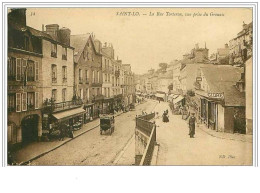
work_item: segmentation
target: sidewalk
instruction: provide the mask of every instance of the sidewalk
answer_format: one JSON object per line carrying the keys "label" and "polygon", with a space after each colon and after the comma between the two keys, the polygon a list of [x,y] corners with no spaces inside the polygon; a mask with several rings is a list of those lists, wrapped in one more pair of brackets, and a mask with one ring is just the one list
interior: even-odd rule
{"label": "sidewalk", "polygon": [[[20,149],[12,154],[13,156],[14,161],[20,165],[26,165],[31,161],[40,157],[58,148],[72,140],[75,139],[83,134],[96,128],[99,126],[99,119],[95,120],[84,125],[83,125],[82,129],[78,130],[79,131],[74,131],[74,138],[65,138],[64,141],[54,140],[56,141],[42,142],[35,142],[31,143]],[[116,117],[122,114],[124,112],[120,112],[117,114],[115,114],[115,118]]]}
{"label": "sidewalk", "polygon": [[205,124],[197,124],[197,128],[202,130],[203,132],[207,133],[207,134],[217,138],[231,140],[240,141],[244,142],[253,143],[253,136],[251,135],[242,134],[234,133],[235,134],[231,133],[217,132],[217,131],[207,128]]}

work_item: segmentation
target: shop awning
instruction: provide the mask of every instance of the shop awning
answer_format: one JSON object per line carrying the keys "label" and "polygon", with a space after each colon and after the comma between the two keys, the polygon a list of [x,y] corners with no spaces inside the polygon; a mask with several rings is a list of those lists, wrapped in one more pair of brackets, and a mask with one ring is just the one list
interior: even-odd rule
{"label": "shop awning", "polygon": [[165,94],[157,93],[155,96],[159,98],[164,98],[165,96]]}
{"label": "shop awning", "polygon": [[177,98],[179,95],[171,94],[168,96],[168,101],[172,101],[172,100]]}
{"label": "shop awning", "polygon": [[177,103],[184,99],[184,97],[180,95],[178,97],[172,100],[175,105]]}
{"label": "shop awning", "polygon": [[53,115],[57,120],[66,119],[72,118],[82,114],[86,111],[85,110],[81,108],[76,108],[78,109],[73,109],[57,113],[53,114]]}

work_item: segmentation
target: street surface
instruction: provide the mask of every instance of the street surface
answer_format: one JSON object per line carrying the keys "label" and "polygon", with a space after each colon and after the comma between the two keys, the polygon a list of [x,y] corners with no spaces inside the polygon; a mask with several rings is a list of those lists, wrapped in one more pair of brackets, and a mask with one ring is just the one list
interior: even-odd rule
{"label": "street surface", "polygon": [[[98,127],[84,134],[65,144],[59,148],[31,162],[31,165],[130,165],[134,164],[135,160],[134,159],[135,155],[134,148],[135,148],[134,144],[135,122],[135,116],[143,111],[150,113],[154,108],[157,103],[156,101],[150,101],[143,104],[136,106],[136,110],[125,113],[115,118],[115,129],[114,133],[110,136],[109,134],[105,135],[100,135],[100,131]],[[83,126],[87,127],[87,124]]]}
{"label": "street surface", "polygon": [[188,126],[186,121],[182,120],[180,115],[173,115],[169,112],[170,123],[163,123],[161,116],[164,110],[169,109],[168,103],[149,100],[146,103],[138,105],[135,110],[123,114],[115,118],[115,132],[111,135],[100,135],[98,127],[65,144],[59,148],[33,161],[30,165],[133,165],[135,161],[135,143],[134,139],[135,123],[135,116],[143,111],[149,113],[155,110],[160,115],[155,119],[157,127],[157,143],[159,143],[158,159],[156,161],[157,165],[252,165],[252,143],[235,140],[217,138],[203,131],[202,125],[196,125],[196,131],[195,138],[189,138],[188,131]]}
{"label": "street surface", "polygon": [[[157,141],[160,145],[159,150],[157,165],[252,165],[252,143],[233,140],[227,139],[220,139],[210,135],[205,132],[201,129],[202,125],[200,126],[196,125],[196,131],[195,138],[189,138],[188,131],[188,126],[186,121],[182,120],[181,115],[173,115],[169,112],[170,118],[169,116],[170,122],[168,123],[163,123],[161,118],[156,120],[156,124],[160,126],[157,129]],[[170,108],[166,102],[161,103],[156,106],[155,111],[162,115],[163,111]]]}

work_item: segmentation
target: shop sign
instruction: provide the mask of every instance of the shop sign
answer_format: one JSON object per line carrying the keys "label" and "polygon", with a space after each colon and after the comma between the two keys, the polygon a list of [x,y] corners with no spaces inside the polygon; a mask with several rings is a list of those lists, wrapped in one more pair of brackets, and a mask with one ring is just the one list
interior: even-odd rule
{"label": "shop sign", "polygon": [[223,99],[224,97],[224,93],[208,93],[208,97],[210,98],[219,99]]}

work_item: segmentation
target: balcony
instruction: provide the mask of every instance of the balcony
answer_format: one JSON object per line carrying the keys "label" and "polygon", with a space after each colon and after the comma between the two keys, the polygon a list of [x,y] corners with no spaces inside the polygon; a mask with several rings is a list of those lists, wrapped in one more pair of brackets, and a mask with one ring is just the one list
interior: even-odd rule
{"label": "balcony", "polygon": [[52,104],[54,105],[52,107],[53,111],[54,112],[62,111],[75,108],[82,106],[83,103],[81,99],[79,99],[77,100],[69,101]]}

